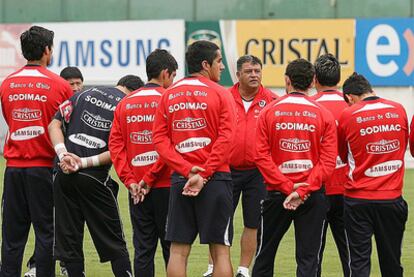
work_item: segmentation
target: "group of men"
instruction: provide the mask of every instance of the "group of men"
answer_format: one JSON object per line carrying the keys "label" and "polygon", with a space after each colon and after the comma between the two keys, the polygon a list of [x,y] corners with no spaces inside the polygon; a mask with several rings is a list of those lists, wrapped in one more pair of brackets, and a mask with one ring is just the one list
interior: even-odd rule
{"label": "group of men", "polygon": [[[237,82],[229,91],[218,84],[224,67],[219,46],[207,41],[198,41],[189,46],[185,55],[189,76],[173,83],[179,66],[173,56],[165,50],[156,49],[146,59],[147,84],[135,75],[123,76],[114,88],[94,87],[82,91],[83,75],[60,73],[68,82],[46,69],[52,56],[53,32],[35,25],[21,35],[22,53],[29,63],[5,79],[0,88],[1,105],[9,130],[4,152],[7,163],[4,178],[1,265],[0,277],[20,276],[23,254],[30,226],[34,226],[36,239],[34,255],[36,267],[35,276],[46,277],[55,276],[54,259],[61,260],[70,277],[85,276],[83,245],[84,226],[86,222],[102,263],[110,260],[114,276],[133,276],[117,204],[118,185],[109,175],[111,163],[130,194],[129,206],[133,231],[135,276],[155,276],[154,257],[159,239],[168,277],[187,276],[187,263],[192,245],[198,234],[201,244],[209,244],[210,260],[206,276],[233,277],[230,252],[233,236],[233,217],[241,195],[244,227],[240,242],[241,252],[236,277],[247,277],[253,260],[252,277],[273,276],[275,256],[280,242],[293,221],[295,229],[297,276],[321,276],[322,255],[329,223],[340,255],[344,276],[370,276],[371,235],[376,238],[382,276],[402,276],[401,245],[407,217],[407,204],[401,196],[404,172],[404,155],[408,142],[408,122],[406,112],[400,104],[379,98],[363,76],[355,73],[344,82],[343,94],[336,89],[340,80],[340,65],[334,56],[327,54],[318,58],[314,65],[303,59],[291,61],[285,71],[286,95],[279,97],[262,86],[262,63],[256,56],[244,55],[237,62]],[[316,96],[309,96],[313,86],[317,91]],[[414,135],[409,142],[414,153]]]}

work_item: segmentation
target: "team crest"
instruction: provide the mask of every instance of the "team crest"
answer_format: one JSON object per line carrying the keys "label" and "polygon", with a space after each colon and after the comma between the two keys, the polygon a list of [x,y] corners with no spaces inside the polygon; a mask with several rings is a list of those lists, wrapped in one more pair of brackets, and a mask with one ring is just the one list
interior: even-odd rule
{"label": "team crest", "polygon": [[72,102],[70,100],[66,100],[66,101],[62,103],[59,107],[60,112],[63,118],[66,123],[69,123],[71,114],[72,114],[73,109]]}
{"label": "team crest", "polygon": [[260,100],[258,104],[260,105],[258,106],[262,108],[266,106],[266,101],[264,100]]}

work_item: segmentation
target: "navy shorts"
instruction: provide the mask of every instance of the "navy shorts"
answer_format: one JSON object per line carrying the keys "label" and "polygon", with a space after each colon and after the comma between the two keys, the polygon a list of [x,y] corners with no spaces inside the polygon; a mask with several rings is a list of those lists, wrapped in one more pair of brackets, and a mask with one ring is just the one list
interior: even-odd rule
{"label": "navy shorts", "polygon": [[242,196],[242,200],[243,216],[244,226],[248,228],[256,229],[259,227],[261,212],[261,201],[264,200],[267,194],[266,186],[265,186],[262,175],[258,169],[241,170],[231,169],[233,184],[233,198],[234,210],[236,210],[239,200],[241,194]]}
{"label": "navy shorts", "polygon": [[216,172],[210,181],[206,184],[197,197],[190,197],[182,195],[183,188],[187,179],[175,173],[171,176],[171,184],[169,208],[167,222],[166,240],[181,243],[192,244],[199,233],[200,244],[220,244],[230,246],[233,238],[233,226],[232,222],[233,206],[231,173]]}

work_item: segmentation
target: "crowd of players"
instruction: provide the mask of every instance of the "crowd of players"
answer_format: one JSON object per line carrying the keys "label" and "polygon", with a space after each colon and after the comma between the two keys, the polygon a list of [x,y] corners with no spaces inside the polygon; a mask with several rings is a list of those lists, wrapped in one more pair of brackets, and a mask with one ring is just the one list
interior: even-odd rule
{"label": "crowd of players", "polygon": [[[408,209],[402,194],[404,171],[404,155],[409,141],[413,155],[414,136],[409,137],[407,114],[402,105],[376,96],[368,80],[355,72],[343,82],[343,93],[339,92],[340,66],[334,55],[324,54],[313,64],[303,58],[290,61],[285,72],[286,95],[279,97],[262,86],[262,62],[250,54],[237,60],[237,83],[228,90],[218,84],[224,67],[219,46],[207,41],[198,41],[189,46],[186,53],[188,76],[174,83],[178,66],[174,57],[165,50],[154,50],[146,59],[147,84],[135,75],[123,76],[115,87],[94,87],[82,90],[83,76],[77,68],[69,67],[58,76],[47,69],[52,57],[54,32],[35,25],[20,36],[22,52],[28,64],[3,80],[0,89],[2,110],[9,129],[4,151],[6,161],[2,211],[1,277],[20,277],[24,250],[31,224],[35,232],[35,249],[25,276],[51,277],[55,275],[55,260],[61,261],[62,272],[71,277],[85,276],[83,244],[85,222],[88,228],[102,263],[110,261],[114,277],[133,276],[117,203],[118,185],[109,175],[111,164],[130,193],[129,206],[133,231],[134,257],[133,264],[135,276],[155,276],[154,257],[159,240],[168,277],[187,277],[187,263],[193,243],[198,235],[201,243],[209,245],[210,263],[204,276],[225,277],[234,276],[230,253],[233,236],[233,215],[241,197],[244,227],[240,242],[241,250],[236,277],[247,277],[251,275],[255,277],[273,276],[275,256],[281,240],[293,222],[295,229],[297,276],[322,276],[322,256],[329,224],[338,249],[344,276],[370,276],[371,237],[375,236],[382,276],[402,277],[401,248]],[[318,93],[310,97],[312,87]]]}

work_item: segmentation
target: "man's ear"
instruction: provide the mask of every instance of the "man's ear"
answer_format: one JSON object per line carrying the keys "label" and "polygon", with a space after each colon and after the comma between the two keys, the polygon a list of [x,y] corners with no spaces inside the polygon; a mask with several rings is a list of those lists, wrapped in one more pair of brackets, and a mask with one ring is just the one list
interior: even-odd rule
{"label": "man's ear", "polygon": [[203,60],[201,64],[202,65],[202,69],[208,71],[210,68],[211,67],[207,60]]}

